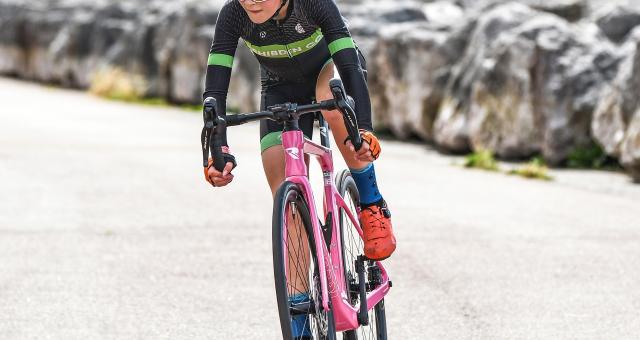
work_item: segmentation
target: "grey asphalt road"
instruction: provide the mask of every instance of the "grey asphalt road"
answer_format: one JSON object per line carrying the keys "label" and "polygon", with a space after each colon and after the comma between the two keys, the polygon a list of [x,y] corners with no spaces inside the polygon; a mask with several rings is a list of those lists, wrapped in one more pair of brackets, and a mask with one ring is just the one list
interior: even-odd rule
{"label": "grey asphalt road", "polygon": [[[257,124],[232,129],[229,141],[239,161],[235,182],[227,188],[214,190],[203,182],[199,144],[201,116],[175,109],[140,106],[107,101],[78,92],[50,88],[0,78],[0,340],[55,339],[278,339],[270,247],[271,202],[259,157]],[[632,185],[624,174],[582,171],[554,171],[555,182],[532,181],[500,174],[462,169],[454,164],[459,159],[440,156],[422,145],[385,141],[383,157],[376,163],[382,191],[392,208],[399,249],[386,263],[395,285],[386,302],[391,339],[640,339],[640,186]],[[320,179],[317,166],[311,176]]]}

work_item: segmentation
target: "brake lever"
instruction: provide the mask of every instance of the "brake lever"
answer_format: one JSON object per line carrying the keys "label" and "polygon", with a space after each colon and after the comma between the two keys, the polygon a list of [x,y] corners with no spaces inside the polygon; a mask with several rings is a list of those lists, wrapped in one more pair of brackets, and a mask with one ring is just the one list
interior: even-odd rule
{"label": "brake lever", "polygon": [[211,97],[205,98],[203,112],[204,125],[201,136],[201,140],[203,155],[203,166],[208,168],[208,164],[209,153],[213,158],[214,162],[214,166],[218,171],[222,172],[225,166],[225,162],[222,152],[222,136],[226,127],[226,121],[217,115],[216,108],[217,103],[215,98]]}
{"label": "brake lever", "polygon": [[355,101],[351,97],[347,95],[342,82],[340,79],[332,79],[329,84],[332,93],[336,102],[337,108],[341,111],[349,137],[356,151],[360,150],[362,146],[362,140],[360,136],[355,113],[354,109],[355,105]]}

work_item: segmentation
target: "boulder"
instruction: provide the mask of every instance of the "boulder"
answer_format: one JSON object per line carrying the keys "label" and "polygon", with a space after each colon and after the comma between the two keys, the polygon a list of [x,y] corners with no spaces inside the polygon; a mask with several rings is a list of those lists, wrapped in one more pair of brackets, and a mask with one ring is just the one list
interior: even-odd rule
{"label": "boulder", "polygon": [[606,36],[613,41],[618,42],[622,42],[632,29],[640,24],[640,7],[635,8],[617,4],[610,4],[603,7],[594,14],[594,20]]}
{"label": "boulder", "polygon": [[451,68],[451,76],[448,80],[440,110],[434,124],[434,138],[439,147],[447,151],[457,153],[466,152],[471,149],[469,118],[469,114],[472,104],[472,96],[476,82],[482,78],[483,68],[492,61],[490,55],[499,36],[519,25],[524,21],[534,16],[536,12],[521,4],[514,3],[505,5],[481,15],[475,20],[470,21],[468,26],[460,31],[470,32],[469,42],[465,48],[461,60]]}
{"label": "boulder", "polygon": [[[435,127],[436,141],[450,151],[459,152],[468,149],[488,149],[505,158],[526,158],[539,153],[551,164],[561,164],[574,149],[589,145],[591,116],[600,92],[616,73],[618,61],[612,47],[606,44],[596,44],[597,30],[585,28],[580,30],[559,17],[533,10],[520,4],[512,3],[496,7],[480,17],[463,60],[454,68]],[[465,139],[470,145],[464,145]]]}
{"label": "boulder", "polygon": [[432,128],[442,97],[443,81],[447,75],[449,65],[453,62],[444,47],[447,33],[432,29],[428,24],[418,24],[410,23],[388,26],[378,39],[369,60],[369,84],[374,109],[376,126],[388,128],[396,136],[402,139],[417,136],[426,141],[432,140]]}
{"label": "boulder", "polygon": [[589,5],[587,0],[557,0],[553,1],[537,0],[528,0],[531,7],[538,10],[554,14],[567,20],[573,22],[580,20],[587,14]]}
{"label": "boulder", "polygon": [[622,49],[622,54],[627,56],[621,65],[618,75],[613,83],[602,94],[591,125],[594,138],[602,146],[606,153],[619,159],[621,163],[630,173],[635,181],[640,181],[640,98],[637,94],[640,94],[640,28],[636,28]]}

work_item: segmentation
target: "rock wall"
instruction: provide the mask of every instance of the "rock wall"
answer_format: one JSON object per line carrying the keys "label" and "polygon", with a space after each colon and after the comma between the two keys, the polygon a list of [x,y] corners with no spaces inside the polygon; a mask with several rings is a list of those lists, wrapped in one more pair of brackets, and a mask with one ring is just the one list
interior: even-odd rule
{"label": "rock wall", "polygon": [[[636,180],[640,180],[640,112],[638,98],[640,91],[640,0],[601,1],[597,0],[511,1],[492,0],[434,1],[341,0],[340,5],[356,41],[367,57],[376,127],[388,129],[399,138],[419,138],[448,152],[462,153],[486,148],[505,158],[525,158],[540,154],[551,164],[562,165],[573,151],[596,142],[602,145],[607,154],[618,159]],[[87,1],[83,0],[0,0],[0,74],[76,88],[89,88],[97,71],[116,67],[145,79],[145,95],[165,98],[173,102],[200,102],[207,57],[221,0],[174,2],[166,0]],[[259,104],[258,67],[250,52],[239,43],[228,105],[243,110],[254,110]]]}
{"label": "rock wall", "polygon": [[[461,153],[482,149],[491,150],[501,157],[511,159],[522,159],[541,154],[551,165],[563,165],[574,151],[590,147],[594,141],[602,145],[607,154],[618,159],[635,179],[639,179],[637,123],[640,74],[636,58],[640,8],[610,3],[604,6],[589,6],[587,2],[573,1],[561,5],[551,3],[526,5],[521,2],[491,3],[464,10],[463,18],[456,17],[449,20],[430,20],[387,26],[384,32],[380,32],[370,54],[373,73],[370,83],[378,126],[385,126],[400,139],[416,136],[448,152]],[[425,11],[435,3],[424,5]],[[455,22],[443,26],[441,22]]]}
{"label": "rock wall", "polygon": [[[140,75],[145,81],[145,95],[165,98],[172,102],[184,102],[197,103],[201,98],[207,59],[217,16],[222,1],[176,3],[167,1],[40,1],[35,3],[11,0],[0,0],[0,74],[76,88],[89,88],[95,74],[104,69],[119,68],[132,75]],[[248,51],[240,46],[237,57],[239,66],[235,67],[229,105],[247,110],[254,109],[258,102],[257,64]]]}

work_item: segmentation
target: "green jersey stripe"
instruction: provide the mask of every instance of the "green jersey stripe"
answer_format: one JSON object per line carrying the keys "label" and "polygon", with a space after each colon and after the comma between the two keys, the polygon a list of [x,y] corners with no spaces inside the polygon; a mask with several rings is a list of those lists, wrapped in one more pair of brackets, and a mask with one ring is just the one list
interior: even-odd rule
{"label": "green jersey stripe", "polygon": [[310,36],[302,40],[285,45],[277,44],[273,45],[261,46],[254,45],[246,41],[244,42],[252,52],[257,55],[270,58],[290,58],[306,52],[314,48],[323,38],[322,31],[319,29]]}
{"label": "green jersey stripe", "polygon": [[234,57],[224,54],[222,54],[213,53],[209,55],[208,61],[208,65],[216,65],[225,67],[232,68],[233,64]]}
{"label": "green jersey stripe", "polygon": [[351,37],[344,37],[346,38],[341,38],[336,40],[332,42],[328,45],[331,55],[333,55],[338,52],[344,49],[349,48],[355,48],[355,45]]}

